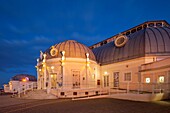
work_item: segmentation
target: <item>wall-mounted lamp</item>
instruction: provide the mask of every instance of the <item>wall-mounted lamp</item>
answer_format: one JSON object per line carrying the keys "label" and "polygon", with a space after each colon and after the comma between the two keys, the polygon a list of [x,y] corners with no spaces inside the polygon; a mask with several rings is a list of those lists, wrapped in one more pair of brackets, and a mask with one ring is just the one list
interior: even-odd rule
{"label": "wall-mounted lamp", "polygon": [[51,66],[52,71],[54,68],[54,66]]}
{"label": "wall-mounted lamp", "polygon": [[109,73],[106,71],[105,70],[104,75],[107,75]]}

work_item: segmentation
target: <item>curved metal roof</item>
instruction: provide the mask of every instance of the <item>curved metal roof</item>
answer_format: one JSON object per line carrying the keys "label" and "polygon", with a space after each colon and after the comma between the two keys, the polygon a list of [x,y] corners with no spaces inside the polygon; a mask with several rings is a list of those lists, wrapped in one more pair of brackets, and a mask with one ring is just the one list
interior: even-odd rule
{"label": "curved metal roof", "polygon": [[23,78],[24,80],[27,76],[29,79],[29,81],[37,81],[36,77],[31,75],[25,74],[19,74],[14,76],[10,79],[13,80],[18,81],[22,81]]}
{"label": "curved metal roof", "polygon": [[96,57],[97,62],[101,64],[101,65],[110,64],[110,63],[122,61],[131,59],[141,57],[148,55],[170,55],[170,27],[166,26],[162,26],[164,27],[148,27],[144,29],[138,31],[134,33],[127,35],[128,39],[127,43],[122,47],[116,47],[114,43],[114,41],[93,49],[92,51],[93,51]]}
{"label": "curved metal roof", "polygon": [[86,53],[89,53],[89,59],[92,60],[96,61],[95,56],[91,49],[90,49],[86,46],[76,41],[72,40],[67,40],[67,41],[57,44],[53,46],[58,51],[57,55],[53,56],[51,56],[50,51],[52,48],[52,47],[46,50],[45,52],[47,56],[46,57],[47,59],[56,58],[60,58],[62,57],[61,52],[64,51],[65,51],[65,57],[68,58],[86,58]]}

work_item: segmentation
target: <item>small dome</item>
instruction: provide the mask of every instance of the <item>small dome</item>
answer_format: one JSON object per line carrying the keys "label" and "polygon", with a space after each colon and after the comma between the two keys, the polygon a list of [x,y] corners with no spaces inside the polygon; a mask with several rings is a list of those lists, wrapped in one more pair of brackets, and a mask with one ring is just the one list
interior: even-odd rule
{"label": "small dome", "polygon": [[30,81],[37,81],[36,77],[31,75],[25,74],[19,74],[14,76],[10,79],[16,81],[22,81],[22,80],[27,78],[29,82]]}
{"label": "small dome", "polygon": [[68,58],[87,58],[86,55],[86,53],[89,53],[89,59],[92,60],[96,61],[95,56],[92,51],[91,49],[90,49],[86,46],[74,40],[67,40],[69,41],[62,42],[51,47],[45,51],[46,55],[47,55],[46,57],[47,59],[56,58],[60,58],[62,57],[61,52],[64,51],[65,51],[65,57]]}

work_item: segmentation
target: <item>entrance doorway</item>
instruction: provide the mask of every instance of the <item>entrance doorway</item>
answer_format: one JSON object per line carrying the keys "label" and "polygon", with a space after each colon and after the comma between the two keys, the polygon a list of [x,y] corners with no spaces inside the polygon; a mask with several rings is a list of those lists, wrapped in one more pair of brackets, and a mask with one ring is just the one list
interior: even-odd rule
{"label": "entrance doorway", "polygon": [[108,76],[104,76],[104,87],[109,87],[109,76],[107,75]]}
{"label": "entrance doorway", "polygon": [[58,85],[57,80],[57,73],[53,74],[55,73],[51,74],[51,87],[52,89],[56,89]]}
{"label": "entrance doorway", "polygon": [[80,88],[80,71],[72,71],[73,79],[73,88]]}
{"label": "entrance doorway", "polygon": [[114,75],[114,77],[113,81],[114,79],[113,84],[114,82],[113,87],[114,87],[118,88],[119,86],[119,72],[114,72],[113,77]]}

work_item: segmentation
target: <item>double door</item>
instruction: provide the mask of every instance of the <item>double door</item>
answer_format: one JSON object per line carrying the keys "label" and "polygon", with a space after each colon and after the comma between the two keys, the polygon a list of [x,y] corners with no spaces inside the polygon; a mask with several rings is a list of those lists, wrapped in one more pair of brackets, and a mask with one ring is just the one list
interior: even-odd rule
{"label": "double door", "polygon": [[114,72],[113,75],[113,79],[114,77],[113,82],[113,87],[117,88],[118,86],[119,88],[119,72]]}
{"label": "double door", "polygon": [[73,77],[73,88],[79,88],[80,86],[80,71],[72,71],[73,75],[72,73]]}

